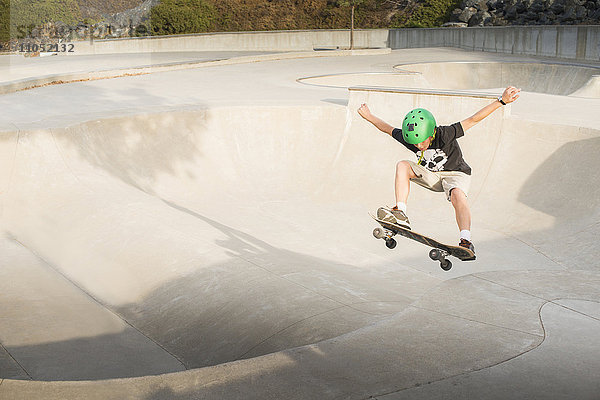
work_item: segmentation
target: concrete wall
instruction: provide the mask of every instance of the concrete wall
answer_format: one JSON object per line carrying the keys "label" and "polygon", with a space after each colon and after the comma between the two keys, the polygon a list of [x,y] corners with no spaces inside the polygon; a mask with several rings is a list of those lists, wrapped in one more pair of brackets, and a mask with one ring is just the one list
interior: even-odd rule
{"label": "concrete wall", "polygon": [[507,26],[503,27],[442,28],[424,29],[400,29],[390,30],[389,45],[393,49],[428,47],[456,47],[468,50],[494,52],[513,54],[553,57],[583,61],[600,61],[600,26]]}
{"label": "concrete wall", "polygon": [[[355,30],[355,47],[360,48],[390,48],[395,49],[429,47],[456,47],[470,50],[553,57],[583,61],[600,61],[600,26],[512,26],[502,27],[444,28],[420,29],[395,29]],[[302,31],[242,32],[224,33],[213,33],[189,35],[84,41],[75,43],[75,54],[98,54],[154,52],[199,51],[309,51],[321,48],[348,48],[350,41],[350,32],[346,30],[308,30]]]}
{"label": "concrete wall", "polygon": [[[127,74],[151,73],[170,70],[297,58],[385,54],[393,49],[444,47],[455,47],[473,51],[485,51],[509,54],[542,56],[568,61],[561,66],[546,66],[547,60],[534,65],[504,63],[502,75],[510,75],[512,83],[517,74],[520,78],[520,87],[526,90],[554,94],[598,98],[600,94],[600,79],[597,65],[584,65],[574,66],[573,62],[600,62],[600,26],[534,26],[522,27],[450,28],[390,30],[384,29],[355,31],[356,51],[312,51],[316,49],[346,48],[349,41],[349,30],[326,30],[220,33],[88,41],[74,42],[75,52],[60,55],[122,54],[199,51],[232,51],[226,55],[211,55],[212,61],[208,61],[203,57],[196,61],[164,63],[151,59],[135,62],[126,62],[133,68],[118,67],[112,70],[110,62],[105,59],[96,66],[97,70],[82,72],[76,66],[67,71],[45,70],[32,79],[32,69],[18,68],[11,58],[11,71],[0,85],[0,95],[51,83],[123,76]],[[336,81],[333,85],[352,86],[359,83],[376,86],[415,87],[431,87],[418,81],[423,78],[398,74],[393,76],[388,74],[370,75],[361,74],[353,77],[355,83],[349,82],[350,76],[312,77],[312,84],[331,85],[325,82]],[[455,80],[446,79],[443,85],[454,83],[453,87],[437,86],[446,89],[458,89],[462,86]],[[450,74],[449,65],[444,65],[441,73]],[[567,77],[556,85],[557,75]],[[459,68],[480,66],[463,63]],[[492,84],[490,79],[485,79],[486,85]],[[256,53],[232,54],[243,51]],[[429,73],[428,81],[436,77]],[[475,85],[480,89],[490,86]],[[43,68],[42,63],[35,68]],[[494,84],[498,88],[504,84]],[[487,64],[484,69],[491,70]]]}
{"label": "concrete wall", "polygon": [[[285,31],[217,33],[155,37],[85,41],[75,43],[75,54],[98,54],[121,53],[157,52],[194,51],[310,51],[321,48],[348,48],[350,44],[350,32],[346,30],[311,30],[309,31]],[[383,28],[376,30],[355,30],[355,48],[387,48],[388,30]]]}

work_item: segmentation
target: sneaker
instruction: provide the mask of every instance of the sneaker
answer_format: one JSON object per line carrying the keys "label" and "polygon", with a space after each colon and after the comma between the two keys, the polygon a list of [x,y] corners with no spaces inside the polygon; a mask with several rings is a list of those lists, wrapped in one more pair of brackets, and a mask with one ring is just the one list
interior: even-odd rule
{"label": "sneaker", "polygon": [[411,230],[410,223],[408,218],[403,211],[399,210],[395,207],[391,209],[383,208],[383,207],[378,209],[377,214],[377,218],[383,221],[394,224],[406,229]]}
{"label": "sneaker", "polygon": [[463,238],[461,238],[460,241],[459,246],[470,250],[475,254],[475,252],[474,245],[470,241]]}

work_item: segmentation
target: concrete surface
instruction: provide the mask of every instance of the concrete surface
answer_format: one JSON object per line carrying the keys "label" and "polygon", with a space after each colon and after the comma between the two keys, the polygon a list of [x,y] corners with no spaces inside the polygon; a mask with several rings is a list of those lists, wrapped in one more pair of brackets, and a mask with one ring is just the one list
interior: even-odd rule
{"label": "concrete surface", "polygon": [[[382,400],[405,399],[420,399],[475,398],[483,395],[488,399],[503,399],[512,398],[516,392],[520,398],[541,398],[547,393],[552,393],[548,397],[556,399],[596,399],[600,390],[600,384],[597,378],[597,371],[600,366],[596,351],[590,351],[591,347],[598,349],[599,340],[598,335],[600,320],[594,316],[599,311],[598,303],[575,300],[568,300],[560,304],[548,303],[542,308],[541,319],[546,332],[546,337],[542,345],[521,356],[489,368],[436,382],[432,384],[398,393],[376,397]],[[588,309],[593,311],[592,315],[585,313]],[[580,368],[584,365],[589,368]]]}
{"label": "concrete surface", "polygon": [[[366,213],[393,202],[393,167],[398,160],[415,157],[357,116],[356,108],[365,101],[377,115],[398,126],[406,111],[418,105],[431,109],[441,124],[452,123],[469,116],[495,98],[494,90],[445,90],[415,88],[325,87],[297,83],[298,78],[341,74],[396,73],[399,64],[449,62],[535,62],[540,60],[448,49],[410,49],[391,53],[285,59],[169,70],[142,75],[55,85],[1,95],[0,101],[0,198],[1,216],[0,399],[156,399],[469,398],[596,398],[599,345],[596,335],[600,297],[597,238],[600,233],[600,176],[597,172],[599,99],[529,92],[469,131],[460,144],[474,172],[470,195],[478,260],[469,264],[456,261],[449,273],[427,258],[428,248],[405,240],[392,252],[372,237],[373,222]],[[449,242],[459,240],[452,210],[444,197],[415,186],[408,204],[413,229]],[[81,59],[79,69],[94,71],[95,59]],[[137,69],[136,59],[124,54],[122,63]],[[77,58],[67,57],[64,69]]]}
{"label": "concrete surface", "polygon": [[444,47],[451,47],[474,51],[482,51],[490,53],[542,57],[550,57],[556,59],[565,59],[573,61],[587,61],[596,62],[600,61],[600,25],[571,25],[531,26],[507,26],[456,28],[404,29],[394,29],[389,31],[388,46],[393,49]]}
{"label": "concrete surface", "polygon": [[169,65],[184,65],[188,63],[198,63],[230,59],[234,57],[263,55],[269,53],[261,52],[218,52],[198,51],[194,52],[145,53],[129,54],[125,58],[120,54],[108,54],[101,57],[90,55],[79,55],[72,57],[67,63],[61,55],[41,57],[25,57],[20,54],[14,54],[0,57],[0,69],[2,73],[0,77],[0,83],[4,84],[25,79],[39,79],[44,76],[58,76],[75,73],[89,73],[91,66],[93,72],[122,69],[136,68],[140,69],[149,66],[155,67]]}
{"label": "concrete surface", "polygon": [[132,53],[125,57],[119,54],[108,54],[101,57],[81,55],[72,56],[69,62],[65,62],[63,54],[53,54],[49,56],[31,57],[23,57],[19,55],[8,55],[0,58],[0,95],[55,84],[60,84],[102,79],[108,79],[151,74],[161,72],[229,65],[289,59],[327,57],[344,57],[350,55],[364,55],[389,54],[391,50],[387,48],[377,49],[288,52],[283,53],[243,51],[184,52],[160,53]]}

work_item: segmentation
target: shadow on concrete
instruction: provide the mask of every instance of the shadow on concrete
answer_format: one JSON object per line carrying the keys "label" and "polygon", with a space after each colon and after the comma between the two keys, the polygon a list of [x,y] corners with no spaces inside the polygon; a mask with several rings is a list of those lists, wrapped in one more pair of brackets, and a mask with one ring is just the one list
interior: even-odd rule
{"label": "shadow on concrete", "polygon": [[323,102],[339,105],[346,107],[348,106],[349,100],[347,99],[331,99],[327,98],[329,99],[322,99]]}
{"label": "shadow on concrete", "polygon": [[596,216],[600,208],[600,175],[597,170],[600,151],[600,138],[593,138],[564,144],[539,166],[525,183],[519,193],[518,200],[532,208],[553,216],[557,219],[557,225],[561,225],[570,219]]}
{"label": "shadow on concrete", "polygon": [[[126,109],[115,110],[114,117],[108,119],[104,116],[101,122],[93,121],[67,128],[53,129],[52,133],[57,143],[79,153],[82,159],[130,185],[153,195],[152,184],[162,175],[174,175],[176,167],[203,156],[203,150],[197,146],[197,141],[207,134],[207,126],[210,122],[210,115],[201,103],[195,104],[187,110],[185,106],[173,107],[166,97],[153,96],[143,89],[115,91],[105,90],[93,87],[86,87],[85,95],[94,99],[90,106],[97,104],[110,103],[113,96],[128,99],[133,103],[139,98],[150,99],[150,103],[155,103],[155,107],[149,107],[145,112]],[[194,176],[198,171],[189,170],[188,174]]]}
{"label": "shadow on concrete", "polygon": [[[206,266],[200,265],[193,273],[165,283],[154,290],[140,302],[120,307],[109,307],[129,324],[182,362],[187,369],[211,366],[237,360],[251,358],[340,336],[388,318],[404,309],[412,300],[404,296],[399,288],[406,284],[398,277],[380,276],[347,264],[342,264],[275,247],[262,240],[173,203],[165,202],[168,206],[209,224],[224,234],[224,238],[215,240],[216,245],[228,251],[228,261]],[[139,340],[124,332],[114,334],[9,348],[10,353],[22,363],[33,380],[95,380],[153,375],[183,370],[174,357],[172,363],[158,362],[152,355],[158,348],[143,348]],[[0,378],[28,379],[11,374],[4,376],[4,370]]]}
{"label": "shadow on concrete", "polygon": [[18,360],[30,378],[8,375],[6,371],[0,371],[0,378],[15,379],[31,379],[39,381],[74,381],[137,377],[162,374],[169,372],[181,371],[185,369],[181,363],[173,358],[167,361],[166,357],[162,357],[159,363],[155,354],[162,351],[158,349],[147,352],[148,348],[141,348],[139,339],[127,332],[114,334],[27,346],[15,346],[7,349]]}
{"label": "shadow on concrete", "polygon": [[555,261],[570,269],[597,270],[598,261],[600,250],[597,245],[597,239],[600,234],[600,175],[597,171],[598,159],[600,152],[600,137],[565,143],[538,166],[519,191],[518,200],[531,208],[542,212],[555,218],[554,225],[551,229],[540,231],[532,230],[520,236],[528,243],[532,243],[534,248]]}
{"label": "shadow on concrete", "polygon": [[486,392],[486,399],[531,398],[560,399],[597,399],[600,388],[597,377],[597,372],[600,367],[600,342],[596,339],[600,323],[598,319],[577,310],[577,306],[594,307],[600,312],[600,303],[591,301],[575,300],[560,300],[556,303],[565,303],[569,306],[561,308],[562,304],[546,303],[540,311],[546,334],[544,342],[538,347],[520,356],[482,370],[453,377],[377,398],[382,400],[419,399],[433,400],[467,398],[477,398]]}
{"label": "shadow on concrete", "polygon": [[351,265],[341,264],[275,247],[251,235],[230,227],[173,203],[166,202],[169,206],[205,222],[225,234],[225,239],[216,239],[216,244],[227,251],[230,261],[208,266],[199,266],[194,273],[169,282],[156,289],[141,302],[122,307],[117,310],[120,315],[184,362],[188,368],[198,368],[253,357],[329,339],[374,323],[402,310],[411,300],[396,292],[387,278],[373,276]]}

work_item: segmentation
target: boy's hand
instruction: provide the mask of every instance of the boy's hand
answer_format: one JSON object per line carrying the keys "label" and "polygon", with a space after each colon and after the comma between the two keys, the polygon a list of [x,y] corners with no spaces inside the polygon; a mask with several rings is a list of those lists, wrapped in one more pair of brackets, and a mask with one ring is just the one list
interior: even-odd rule
{"label": "boy's hand", "polygon": [[371,111],[365,103],[364,103],[359,107],[358,111],[359,115],[368,121],[370,121],[372,117]]}
{"label": "boy's hand", "polygon": [[390,135],[392,135],[394,128],[390,125],[372,114],[368,106],[364,102],[358,109],[359,115],[366,120],[372,124],[381,131]]}
{"label": "boy's hand", "polygon": [[[469,129],[491,114],[493,112],[501,107],[500,103],[497,100],[489,104],[470,117],[460,122],[462,126],[464,132]],[[521,89],[509,85],[504,91],[501,97],[502,101],[506,104],[512,103],[518,99]]]}
{"label": "boy's hand", "polygon": [[502,95],[502,100],[507,104],[511,103],[518,99],[520,95],[519,94],[521,91],[521,89],[510,86],[510,87],[506,88]]}

